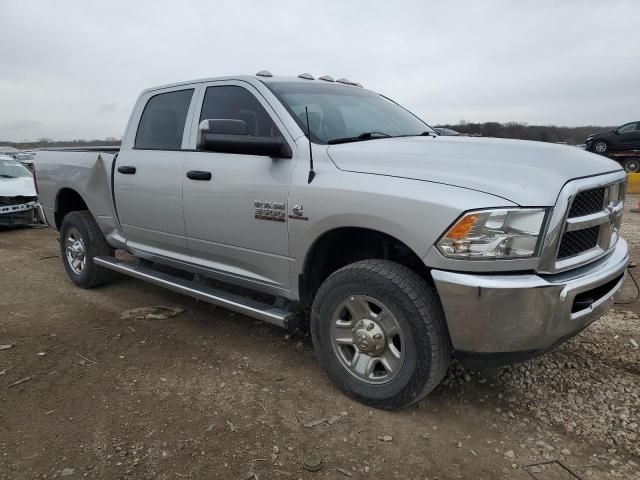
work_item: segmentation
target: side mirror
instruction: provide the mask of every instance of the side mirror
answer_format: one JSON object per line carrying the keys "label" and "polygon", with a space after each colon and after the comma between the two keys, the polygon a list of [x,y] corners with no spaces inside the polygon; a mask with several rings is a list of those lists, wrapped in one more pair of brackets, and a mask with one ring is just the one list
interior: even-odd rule
{"label": "side mirror", "polygon": [[286,141],[281,137],[259,137],[249,135],[247,124],[244,120],[228,119],[208,119],[202,121],[199,126],[198,137],[198,150],[226,153],[265,156],[280,158],[292,158],[292,152]]}
{"label": "side mirror", "polygon": [[614,129],[613,132],[614,134],[619,135],[620,133],[618,129]]}

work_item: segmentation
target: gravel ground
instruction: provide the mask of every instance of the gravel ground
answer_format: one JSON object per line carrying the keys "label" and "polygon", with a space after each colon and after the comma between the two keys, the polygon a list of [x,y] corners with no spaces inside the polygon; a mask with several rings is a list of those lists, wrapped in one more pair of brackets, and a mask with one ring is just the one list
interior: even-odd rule
{"label": "gravel ground", "polygon": [[[0,345],[14,345],[0,352],[0,480],[41,478],[160,479],[194,478],[249,479],[373,478],[380,479],[574,479],[557,464],[538,465],[546,461],[562,462],[581,478],[640,478],[639,430],[640,329],[639,304],[620,305],[578,336],[547,355],[519,365],[481,372],[469,371],[454,363],[444,384],[418,405],[398,412],[377,412],[343,397],[319,369],[307,336],[292,336],[276,328],[126,277],[108,286],[90,291],[75,288],[65,276],[58,257],[55,231],[40,229],[0,231]],[[162,304],[185,310],[168,319],[122,318],[123,311]],[[639,258],[640,214],[626,213],[623,234],[632,246],[633,258]],[[322,461],[320,473],[304,470],[318,458]],[[620,298],[632,298],[635,292],[628,281]],[[637,206],[637,196],[628,203]]]}

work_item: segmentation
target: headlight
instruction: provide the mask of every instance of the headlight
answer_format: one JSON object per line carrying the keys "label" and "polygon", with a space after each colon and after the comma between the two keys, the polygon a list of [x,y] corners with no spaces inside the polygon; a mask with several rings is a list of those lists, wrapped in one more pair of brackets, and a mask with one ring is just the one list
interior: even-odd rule
{"label": "headlight", "polygon": [[535,256],[546,212],[545,209],[536,209],[502,209],[475,211],[464,214],[437,243],[438,248],[445,257],[457,259],[509,259]]}

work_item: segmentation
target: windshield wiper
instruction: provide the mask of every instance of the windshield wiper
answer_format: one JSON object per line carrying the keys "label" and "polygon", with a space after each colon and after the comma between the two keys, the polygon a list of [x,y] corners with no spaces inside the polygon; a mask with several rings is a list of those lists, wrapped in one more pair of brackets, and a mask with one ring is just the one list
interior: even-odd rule
{"label": "windshield wiper", "polygon": [[428,131],[424,131],[424,132],[418,134],[400,135],[397,137],[404,137],[423,136],[432,136],[437,137],[438,135],[437,133]]}
{"label": "windshield wiper", "polygon": [[342,138],[332,139],[327,142],[329,144],[337,144],[368,140],[380,138],[388,138],[393,136],[383,132],[372,131],[374,132],[366,132],[359,135],[355,137],[348,137]]}
{"label": "windshield wiper", "polygon": [[19,178],[11,175],[5,174],[0,174],[0,177],[5,178]]}

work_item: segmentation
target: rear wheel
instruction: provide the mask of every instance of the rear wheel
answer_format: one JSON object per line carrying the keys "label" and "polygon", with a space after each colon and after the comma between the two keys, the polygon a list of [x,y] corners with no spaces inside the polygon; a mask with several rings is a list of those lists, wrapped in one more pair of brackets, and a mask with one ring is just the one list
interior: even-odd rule
{"label": "rear wheel", "polygon": [[413,271],[402,265],[387,260],[367,260],[348,265],[334,273],[321,285],[312,305],[311,332],[315,349],[321,363],[335,383],[348,395],[363,403],[379,408],[392,409],[407,406],[421,399],[433,390],[443,378],[450,362],[451,348],[443,312],[435,290]]}
{"label": "rear wheel", "polygon": [[630,159],[626,159],[623,165],[624,169],[627,173],[635,173],[639,171],[640,171],[640,158],[628,158]]}
{"label": "rear wheel", "polygon": [[606,141],[602,140],[598,140],[593,144],[593,148],[594,152],[601,154],[605,153],[608,149],[608,145]]}
{"label": "rear wheel", "polygon": [[89,211],[75,211],[66,215],[63,220],[60,231],[60,248],[64,266],[69,277],[76,285],[82,288],[92,288],[107,283],[114,278],[115,272],[92,263],[95,256],[114,256],[114,250],[109,245]]}

